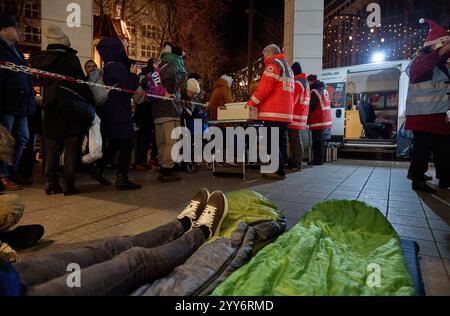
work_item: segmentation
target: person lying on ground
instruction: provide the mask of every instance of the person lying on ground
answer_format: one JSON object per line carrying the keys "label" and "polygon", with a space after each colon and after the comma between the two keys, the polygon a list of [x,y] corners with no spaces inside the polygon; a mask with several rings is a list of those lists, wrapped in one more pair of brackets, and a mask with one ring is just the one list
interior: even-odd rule
{"label": "person lying on ground", "polygon": [[[194,196],[187,206],[174,221],[150,231],[128,238],[121,237],[99,242],[90,246],[35,258],[15,264],[12,270],[5,267],[4,280],[0,279],[0,291],[3,283],[10,282],[11,278],[20,283],[20,291],[14,295],[41,296],[65,295],[94,296],[118,296],[127,295],[141,286],[167,275],[190,258],[193,253],[210,238],[218,236],[222,222],[228,212],[228,202],[224,194],[218,190],[211,195],[208,190],[203,189]],[[69,287],[67,282],[71,278],[67,271],[70,265],[80,267],[80,287]]]}

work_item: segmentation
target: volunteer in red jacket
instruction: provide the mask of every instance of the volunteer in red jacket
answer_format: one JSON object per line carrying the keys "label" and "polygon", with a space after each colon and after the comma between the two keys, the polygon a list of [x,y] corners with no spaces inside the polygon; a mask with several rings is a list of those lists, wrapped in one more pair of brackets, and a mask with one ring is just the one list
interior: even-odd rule
{"label": "volunteer in red jacket", "polygon": [[292,152],[292,156],[289,160],[288,164],[290,169],[294,171],[302,170],[303,155],[304,151],[301,132],[307,130],[307,125],[309,110],[310,96],[311,98],[309,83],[307,80],[307,76],[302,70],[300,63],[296,62],[291,66],[294,76],[295,82],[294,105],[294,113],[293,122],[288,127],[289,142]]}
{"label": "volunteer in red jacket", "polygon": [[265,121],[265,125],[268,129],[268,152],[270,156],[271,148],[271,132],[275,129],[279,129],[279,168],[276,173],[265,175],[269,178],[279,180],[286,179],[285,168],[287,161],[287,155],[288,138],[287,134],[288,124],[293,122],[294,94],[294,76],[285,56],[277,45],[271,44],[263,50],[266,67],[257,89],[248,104],[254,107],[258,107],[259,113],[259,120]]}
{"label": "volunteer in red jacket", "polygon": [[313,162],[314,165],[323,165],[324,161],[324,141],[330,138],[332,125],[331,106],[330,98],[326,89],[326,84],[318,80],[316,75],[309,75],[308,79],[311,91],[311,98],[309,112],[308,124],[312,134],[312,143],[314,159]]}
{"label": "volunteer in red jacket", "polygon": [[407,72],[410,78],[410,82],[406,104],[406,129],[414,132],[414,149],[409,173],[413,179],[412,189],[429,193],[437,192],[425,183],[424,175],[428,168],[428,159],[433,152],[437,178],[440,179],[439,188],[450,188],[450,126],[448,114],[450,107],[450,74],[448,61],[450,57],[450,37],[444,29],[433,21],[421,19],[421,23],[429,22],[430,26],[430,31],[423,48],[407,68]]}

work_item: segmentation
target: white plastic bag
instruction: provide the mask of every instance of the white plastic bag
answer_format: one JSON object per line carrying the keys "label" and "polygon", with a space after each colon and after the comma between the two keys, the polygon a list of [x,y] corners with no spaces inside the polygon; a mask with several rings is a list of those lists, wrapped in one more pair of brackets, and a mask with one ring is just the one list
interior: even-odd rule
{"label": "white plastic bag", "polygon": [[101,121],[99,117],[95,114],[95,118],[91,127],[89,131],[89,153],[82,158],[82,162],[85,164],[90,164],[102,158],[103,155],[102,150],[102,136],[100,130],[100,125]]}

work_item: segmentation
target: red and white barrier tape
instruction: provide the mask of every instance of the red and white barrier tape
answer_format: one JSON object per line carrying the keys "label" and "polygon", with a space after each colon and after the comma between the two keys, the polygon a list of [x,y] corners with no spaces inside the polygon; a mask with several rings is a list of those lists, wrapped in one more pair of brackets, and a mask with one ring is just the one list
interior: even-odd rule
{"label": "red and white barrier tape", "polygon": [[136,91],[112,86],[108,86],[79,79],[54,73],[48,72],[22,65],[17,65],[13,63],[4,61],[0,61],[0,69],[3,69],[15,72],[19,72],[35,76],[62,81],[80,84],[84,84],[89,86],[93,86],[101,88],[108,90],[112,90],[125,93],[133,94],[137,94],[142,96],[165,100],[174,101],[177,103],[190,104],[205,106],[207,104],[198,102],[179,100],[174,100],[173,98],[150,94],[142,91]]}

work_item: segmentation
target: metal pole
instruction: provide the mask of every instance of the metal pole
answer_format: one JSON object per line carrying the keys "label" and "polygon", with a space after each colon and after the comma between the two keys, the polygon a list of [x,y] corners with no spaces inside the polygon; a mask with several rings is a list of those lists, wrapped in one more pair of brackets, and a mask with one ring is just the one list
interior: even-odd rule
{"label": "metal pole", "polygon": [[247,90],[248,88],[248,93],[250,93],[250,88],[252,81],[252,57],[253,47],[254,25],[254,4],[253,0],[249,0],[249,7],[248,12],[249,16],[248,23],[248,61],[247,65],[248,69],[248,83]]}

